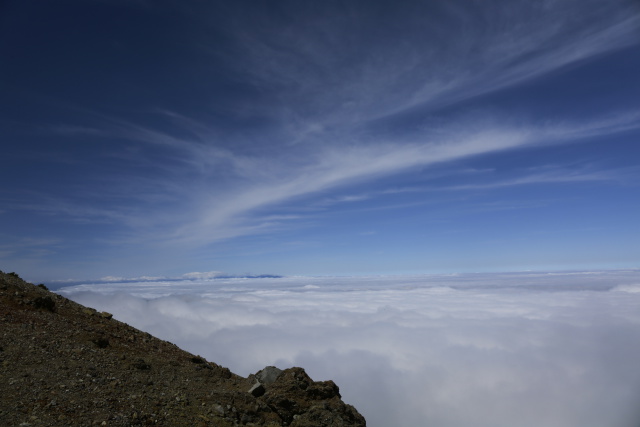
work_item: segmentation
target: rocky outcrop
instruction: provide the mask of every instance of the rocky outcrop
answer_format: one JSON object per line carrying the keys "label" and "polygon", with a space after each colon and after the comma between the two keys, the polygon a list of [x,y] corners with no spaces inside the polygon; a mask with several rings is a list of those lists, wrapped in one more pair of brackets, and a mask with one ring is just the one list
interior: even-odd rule
{"label": "rocky outcrop", "polygon": [[108,313],[101,313],[73,302],[40,286],[26,283],[13,273],[0,273],[0,426],[79,426],[102,425],[112,426],[151,425],[174,426],[225,426],[248,425],[277,426],[365,426],[365,420],[355,409],[341,400],[338,386],[331,381],[318,382],[311,379],[302,368],[279,369],[269,366],[246,379],[234,374],[227,369],[116,320]]}

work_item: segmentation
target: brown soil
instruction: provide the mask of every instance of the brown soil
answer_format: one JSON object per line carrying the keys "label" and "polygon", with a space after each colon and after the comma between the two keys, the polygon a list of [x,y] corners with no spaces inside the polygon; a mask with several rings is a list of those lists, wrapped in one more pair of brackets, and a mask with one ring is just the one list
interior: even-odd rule
{"label": "brown soil", "polygon": [[234,374],[227,369],[114,319],[107,313],[99,313],[40,287],[25,282],[13,273],[0,273],[0,426],[120,426],[143,425],[182,426],[224,426],[247,425],[287,426],[366,426],[365,420],[355,408],[342,402],[338,388],[332,381],[315,382],[300,368],[292,368],[279,372],[275,380],[255,387],[260,377],[259,373],[246,378]]}

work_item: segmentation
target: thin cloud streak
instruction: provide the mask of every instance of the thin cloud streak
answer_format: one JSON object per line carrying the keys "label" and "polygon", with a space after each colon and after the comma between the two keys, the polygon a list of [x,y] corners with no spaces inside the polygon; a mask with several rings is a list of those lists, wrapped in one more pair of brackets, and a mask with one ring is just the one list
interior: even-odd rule
{"label": "thin cloud streak", "polygon": [[[294,138],[304,140],[310,129],[323,129],[335,126],[351,126],[401,113],[416,107],[435,109],[531,80],[577,62],[582,61],[635,44],[640,26],[640,17],[632,4],[619,3],[609,8],[598,3],[548,1],[543,3],[507,2],[487,6],[479,10],[465,3],[436,6],[411,6],[397,10],[406,19],[403,28],[386,27],[386,18],[373,30],[358,18],[371,14],[356,7],[345,7],[340,18],[321,9],[309,17],[275,30],[257,18],[251,32],[228,29],[229,36],[236,39],[244,60],[237,63],[237,72],[253,79],[257,87],[277,90],[283,117],[299,125],[293,127]],[[361,22],[363,34],[382,32],[389,40],[377,45],[375,53],[363,50],[348,28]],[[427,43],[405,43],[407,39],[423,40]],[[451,28],[460,28],[455,37],[450,34]]]}
{"label": "thin cloud streak", "polygon": [[512,179],[486,183],[474,184],[470,184],[432,188],[428,189],[434,191],[459,191],[485,189],[495,189],[499,188],[526,185],[561,183],[593,182],[600,181],[620,180],[625,174],[616,174],[611,171],[603,172],[590,172],[580,171],[574,172],[563,170],[551,170],[546,172],[531,174]]}
{"label": "thin cloud streak", "polygon": [[[216,194],[209,202],[205,202],[199,216],[177,231],[176,236],[179,240],[208,242],[256,231],[256,226],[247,224],[244,220],[256,220],[250,217],[255,211],[297,198],[363,181],[408,171],[417,168],[483,154],[494,153],[506,150],[573,141],[578,137],[583,138],[607,135],[639,127],[635,114],[630,114],[626,117],[595,124],[556,128],[549,126],[541,128],[500,129],[492,128],[486,131],[478,131],[466,136],[451,135],[449,139],[417,143],[372,144],[352,147],[332,147],[306,157],[314,162],[297,165],[282,163],[275,167],[279,172],[275,177],[264,177],[264,182],[233,189],[233,195],[227,196]],[[538,182],[580,179],[566,175],[562,177],[538,176]],[[521,183],[534,182],[536,177],[520,178]],[[261,160],[278,164],[278,158]],[[204,193],[200,195],[205,201],[208,196]]]}
{"label": "thin cloud streak", "polygon": [[[14,205],[22,209],[69,215],[77,220],[119,222],[137,231],[135,240],[159,240],[189,245],[205,245],[218,241],[277,229],[284,221],[299,219],[300,215],[261,213],[280,204],[320,193],[421,168],[475,156],[498,153],[503,151],[577,142],[640,128],[640,112],[622,114],[576,123],[546,124],[539,126],[496,126],[493,120],[485,124],[479,124],[473,120],[456,126],[456,130],[439,129],[437,135],[422,135],[420,142],[400,135],[396,141],[369,141],[365,144],[335,144],[323,146],[303,146],[277,151],[270,157],[238,154],[209,145],[204,141],[190,141],[174,137],[163,132],[118,120],[117,126],[100,132],[153,145],[158,143],[169,146],[179,161],[167,167],[169,179],[159,177],[155,180],[132,177],[123,182],[123,190],[134,188],[137,181],[144,187],[162,188],[163,200],[178,200],[189,209],[165,209],[159,212],[151,212],[149,207],[112,206],[108,209],[77,206],[71,201],[54,200],[49,197],[37,205]],[[560,173],[523,176],[503,183],[465,185],[444,187],[440,190],[455,190],[541,183],[606,179],[606,174],[580,174]],[[181,185],[179,176],[192,175],[195,171],[200,177],[201,185]],[[163,228],[165,237],[158,237],[157,228]],[[130,195],[140,201],[138,190]],[[191,125],[202,129],[206,125]],[[151,199],[146,204],[155,205]],[[190,123],[194,121],[181,118]]]}

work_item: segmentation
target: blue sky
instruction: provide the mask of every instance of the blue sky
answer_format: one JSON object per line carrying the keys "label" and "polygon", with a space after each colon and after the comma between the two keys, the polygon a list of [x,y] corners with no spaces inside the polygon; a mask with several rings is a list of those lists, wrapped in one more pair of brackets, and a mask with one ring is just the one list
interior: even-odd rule
{"label": "blue sky", "polygon": [[638,268],[640,225],[640,6],[634,1],[475,1],[233,2],[113,0],[42,2],[9,0],[0,7],[0,270],[20,272],[33,280],[180,275],[190,272],[301,274],[360,274],[612,268]]}

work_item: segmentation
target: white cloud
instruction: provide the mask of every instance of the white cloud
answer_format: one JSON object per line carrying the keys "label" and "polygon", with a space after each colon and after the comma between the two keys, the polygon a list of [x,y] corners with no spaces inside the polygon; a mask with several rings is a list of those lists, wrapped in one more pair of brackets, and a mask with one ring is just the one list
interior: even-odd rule
{"label": "white cloud", "polygon": [[640,272],[633,270],[605,272],[487,274],[445,275],[441,276],[299,277],[260,279],[208,279],[185,282],[107,283],[99,286],[64,287],[61,292],[84,304],[114,313],[115,317],[246,375],[272,363],[282,367],[302,364],[315,379],[335,379],[345,400],[360,409],[371,426],[411,426],[415,425],[508,427],[569,426],[599,427],[604,426],[636,427],[640,415],[636,410],[640,387],[640,373],[636,367],[640,349],[640,293],[636,292]]}
{"label": "white cloud", "polygon": [[222,272],[218,271],[211,271],[207,272],[192,272],[184,274],[183,277],[189,279],[210,279],[218,277],[223,274]]}
{"label": "white cloud", "polygon": [[612,290],[620,292],[636,293],[640,293],[640,284],[624,284],[626,285],[621,285],[617,286]]}
{"label": "white cloud", "polygon": [[125,280],[126,280],[126,278],[118,276],[105,276],[100,279],[100,281],[109,282],[121,282]]}

